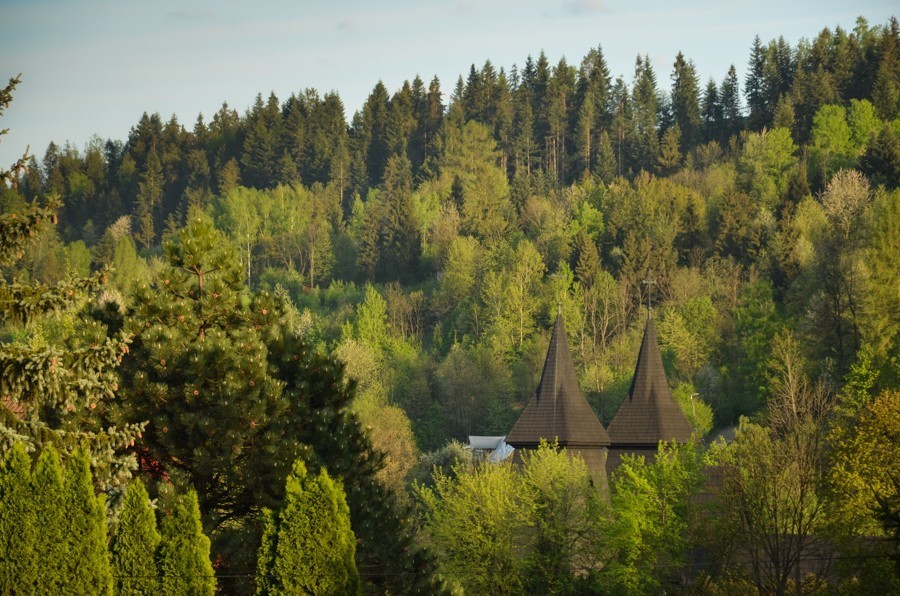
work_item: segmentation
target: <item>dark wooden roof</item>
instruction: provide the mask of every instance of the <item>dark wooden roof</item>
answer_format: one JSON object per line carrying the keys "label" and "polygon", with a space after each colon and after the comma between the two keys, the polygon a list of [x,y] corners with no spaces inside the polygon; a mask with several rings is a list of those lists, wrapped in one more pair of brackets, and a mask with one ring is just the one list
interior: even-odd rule
{"label": "dark wooden roof", "polygon": [[506,442],[516,448],[536,447],[542,438],[552,443],[555,439],[561,447],[601,448],[610,445],[609,437],[585,398],[579,386],[562,319],[557,316],[540,381],[534,395],[525,407],[517,421],[506,437]]}
{"label": "dark wooden roof", "polygon": [[685,443],[690,440],[693,430],[689,422],[672,395],[666,379],[652,319],[648,319],[629,393],[609,425],[608,431],[613,447],[647,447],[655,450],[660,441],[675,441]]}

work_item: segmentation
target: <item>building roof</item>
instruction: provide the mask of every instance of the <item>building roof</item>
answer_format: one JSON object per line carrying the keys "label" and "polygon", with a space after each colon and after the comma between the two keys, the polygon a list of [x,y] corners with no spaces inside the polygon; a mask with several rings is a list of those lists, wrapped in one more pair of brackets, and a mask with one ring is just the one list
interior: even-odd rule
{"label": "building roof", "polygon": [[557,316],[540,381],[535,392],[506,438],[506,442],[516,448],[536,447],[542,438],[550,442],[557,441],[560,447],[607,447],[610,443],[609,437],[585,398],[579,386],[567,339],[562,317]]}
{"label": "building roof", "polygon": [[689,441],[693,432],[691,425],[672,395],[667,382],[657,341],[655,329],[652,320],[648,318],[629,394],[623,402],[608,427],[608,433],[614,447],[651,447],[655,450],[660,441],[676,441],[684,444]]}

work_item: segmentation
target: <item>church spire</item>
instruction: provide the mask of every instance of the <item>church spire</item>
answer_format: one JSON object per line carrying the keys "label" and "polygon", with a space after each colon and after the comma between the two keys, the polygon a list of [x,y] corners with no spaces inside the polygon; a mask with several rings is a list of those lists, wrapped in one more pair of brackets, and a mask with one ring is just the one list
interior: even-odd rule
{"label": "church spire", "polygon": [[609,437],[586,400],[578,384],[561,312],[555,322],[540,381],[535,392],[506,438],[507,443],[517,448],[536,447],[542,438],[552,443],[555,439],[561,447],[604,447],[610,445]]}
{"label": "church spire", "polygon": [[629,394],[620,407],[607,429],[614,449],[622,447],[629,447],[655,450],[659,441],[676,441],[682,443],[688,442],[694,430],[672,395],[666,379],[652,318],[648,318]]}

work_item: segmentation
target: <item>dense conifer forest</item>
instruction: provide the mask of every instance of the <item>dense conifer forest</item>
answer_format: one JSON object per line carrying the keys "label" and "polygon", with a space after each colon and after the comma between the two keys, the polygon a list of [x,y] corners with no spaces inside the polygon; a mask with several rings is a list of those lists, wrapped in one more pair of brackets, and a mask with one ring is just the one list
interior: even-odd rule
{"label": "dense conifer forest", "polygon": [[[393,90],[378,81],[364,104],[351,114],[338,95],[306,88],[286,98],[260,94],[244,115],[226,105],[189,123],[145,113],[122,140],[94,138],[85,148],[55,145],[13,166],[0,184],[0,255],[3,269],[0,420],[0,518],[19,504],[45,467],[89,456],[96,490],[105,494],[113,566],[102,572],[111,591],[125,593],[117,528],[130,528],[155,546],[154,582],[179,576],[141,506],[159,497],[162,532],[172,534],[183,494],[186,534],[197,535],[190,502],[199,517],[219,587],[227,593],[317,591],[519,593],[804,592],[900,589],[900,184],[900,24],[894,19],[824,29],[812,40],[752,39],[743,80],[733,65],[719,80],[700,81],[692,58],[677,53],[668,72],[655,72],[647,56],[637,55],[631,79],[611,78],[601,45],[575,63],[543,51],[507,68],[485,61],[454,81],[414,79]],[[649,306],[652,310],[669,385],[698,435],[692,446],[663,445],[656,463],[626,459],[602,496],[588,484],[583,466],[546,446],[519,467],[484,465],[459,445],[470,435],[506,435],[538,383],[553,320],[562,313],[582,391],[606,426],[629,390]],[[304,559],[281,544],[309,544],[310,506],[328,511],[329,546]],[[0,536],[0,586],[20,573],[7,563],[15,537]],[[15,110],[14,87],[29,84],[26,73],[3,90],[5,109]]]}

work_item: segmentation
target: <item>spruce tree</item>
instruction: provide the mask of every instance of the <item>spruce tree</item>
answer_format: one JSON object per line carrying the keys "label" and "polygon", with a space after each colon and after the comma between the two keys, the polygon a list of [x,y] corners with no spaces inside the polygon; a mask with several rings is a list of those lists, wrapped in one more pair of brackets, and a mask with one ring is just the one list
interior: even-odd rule
{"label": "spruce tree", "polygon": [[143,482],[138,479],[131,482],[125,492],[115,535],[110,545],[112,571],[114,582],[114,593],[125,595],[142,595],[151,596],[159,593],[158,574],[156,562],[156,552],[161,539],[157,527],[156,517]]}
{"label": "spruce tree", "polygon": [[[22,442],[28,451],[39,450],[53,444],[64,459],[83,443],[88,445],[100,486],[113,486],[128,476],[135,460],[121,452],[140,434],[142,424],[129,424],[119,428],[105,425],[104,413],[117,388],[115,369],[122,355],[128,351],[128,339],[122,334],[111,334],[89,313],[90,301],[98,296],[108,278],[108,271],[101,271],[87,278],[67,278],[52,286],[37,282],[25,283],[14,279],[0,278],[0,325],[7,331],[15,331],[15,340],[0,344],[0,453],[7,451],[17,442]],[[22,259],[28,245],[57,222],[56,214],[62,203],[52,194],[41,204],[31,204],[20,211],[0,214],[0,266],[8,266]],[[0,105],[6,106],[18,81],[14,79],[0,93]],[[0,183],[15,182],[21,162],[10,172],[0,172]]]}
{"label": "spruce tree", "polygon": [[672,108],[675,124],[681,129],[680,150],[682,154],[686,155],[697,145],[700,139],[701,114],[699,82],[695,67],[692,61],[686,60],[680,51],[676,58],[672,75]]}
{"label": "spruce tree", "polygon": [[260,594],[290,594],[301,593],[324,594],[351,594],[360,592],[360,581],[354,560],[356,540],[350,525],[350,513],[341,485],[333,480],[323,467],[317,476],[309,475],[302,461],[298,460],[287,480],[283,505],[277,515],[264,510],[263,542],[260,547],[257,570],[257,587]]}
{"label": "spruce tree", "polygon": [[196,492],[189,490],[185,495],[175,495],[171,487],[166,487],[164,495],[163,517],[161,524],[161,539],[158,552],[158,567],[160,575],[160,594],[189,594],[193,595],[214,594],[216,589],[216,582],[210,559],[210,540],[202,532],[199,509]]}

